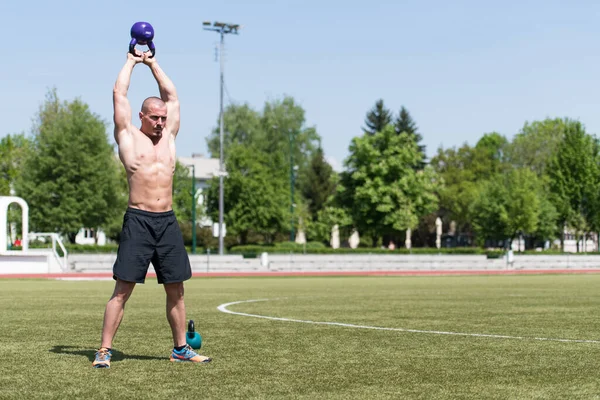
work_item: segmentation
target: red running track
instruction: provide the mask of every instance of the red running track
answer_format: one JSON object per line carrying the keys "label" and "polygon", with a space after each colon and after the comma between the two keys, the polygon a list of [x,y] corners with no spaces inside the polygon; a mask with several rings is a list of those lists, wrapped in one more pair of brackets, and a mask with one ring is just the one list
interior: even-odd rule
{"label": "red running track", "polygon": [[[317,277],[322,276],[444,276],[467,275],[518,275],[561,274],[591,274],[600,273],[600,269],[540,269],[538,270],[457,270],[421,271],[417,270],[399,271],[337,271],[275,272],[197,272],[193,273],[193,277],[282,277],[313,276]],[[0,274],[0,279],[12,278],[15,279],[63,279],[67,278],[84,279],[108,279],[112,278],[112,273],[50,273],[48,274]],[[147,278],[151,278],[156,277],[156,273],[148,273]]]}

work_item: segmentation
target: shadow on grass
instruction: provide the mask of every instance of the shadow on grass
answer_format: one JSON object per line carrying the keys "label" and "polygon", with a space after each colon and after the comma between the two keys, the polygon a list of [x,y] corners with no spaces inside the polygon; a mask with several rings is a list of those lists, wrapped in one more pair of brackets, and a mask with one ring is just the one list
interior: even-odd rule
{"label": "shadow on grass", "polygon": [[[87,357],[91,363],[95,357],[96,349],[88,349],[72,346],[61,345],[57,345],[52,348],[49,351],[53,353],[60,354],[83,356]],[[141,355],[136,355],[126,354],[114,349],[113,348],[111,361],[121,361],[125,359],[136,360],[168,360],[168,356],[162,357],[151,356]]]}

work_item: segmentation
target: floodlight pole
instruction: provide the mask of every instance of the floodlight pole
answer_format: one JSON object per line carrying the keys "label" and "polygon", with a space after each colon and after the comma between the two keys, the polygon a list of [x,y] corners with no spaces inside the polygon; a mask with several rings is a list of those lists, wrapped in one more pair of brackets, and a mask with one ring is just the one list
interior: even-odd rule
{"label": "floodlight pole", "polygon": [[196,254],[196,246],[197,242],[196,233],[196,205],[197,199],[196,201],[195,172],[195,165],[192,164],[192,187],[191,191],[192,197],[192,254]]}
{"label": "floodlight pole", "polygon": [[203,22],[204,29],[216,32],[220,34],[220,48],[219,52],[220,64],[220,120],[219,141],[220,145],[219,168],[218,174],[219,176],[219,221],[218,225],[219,247],[219,256],[224,254],[224,238],[223,225],[224,203],[224,178],[226,174],[224,167],[223,143],[224,129],[224,113],[223,104],[224,82],[224,59],[223,55],[224,47],[224,38],[225,34],[238,34],[239,25],[219,22]]}
{"label": "floodlight pole", "polygon": [[294,163],[293,159],[294,143],[294,135],[291,130],[288,133],[289,137],[290,153],[289,157],[290,161],[290,242],[294,242],[295,238],[294,225],[294,211],[295,207],[294,200],[294,188],[295,184]]}
{"label": "floodlight pole", "polygon": [[191,207],[192,239],[192,254],[196,254],[196,247],[197,243],[196,234],[196,191],[195,180],[196,182],[195,175],[195,166],[193,163],[185,166],[192,168],[192,177],[191,194],[192,200]]}

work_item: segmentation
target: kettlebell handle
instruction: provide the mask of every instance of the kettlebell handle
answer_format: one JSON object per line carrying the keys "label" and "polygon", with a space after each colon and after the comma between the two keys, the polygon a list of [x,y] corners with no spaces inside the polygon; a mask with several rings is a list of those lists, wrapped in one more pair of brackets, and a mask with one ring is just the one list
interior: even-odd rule
{"label": "kettlebell handle", "polygon": [[188,332],[193,332],[191,333],[195,332],[195,328],[194,321],[192,320],[190,320],[188,326]]}
{"label": "kettlebell handle", "polygon": [[[132,38],[130,43],[129,46],[129,51],[132,55],[136,56],[135,49],[136,43],[137,45],[137,40],[136,38]],[[153,42],[149,41],[147,44],[151,53],[152,54],[150,58],[153,58],[155,55],[155,46]]]}

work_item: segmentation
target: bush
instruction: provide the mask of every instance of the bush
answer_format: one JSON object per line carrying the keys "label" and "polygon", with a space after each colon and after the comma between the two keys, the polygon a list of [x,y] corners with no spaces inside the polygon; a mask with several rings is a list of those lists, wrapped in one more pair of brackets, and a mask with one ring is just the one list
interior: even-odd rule
{"label": "bush", "polygon": [[489,251],[485,254],[487,255],[487,259],[499,259],[503,257],[504,253],[503,251]]}
{"label": "bush", "polygon": [[279,242],[274,244],[274,248],[285,250],[289,250],[304,251],[304,249],[324,249],[328,247],[323,243],[315,241],[308,242],[305,244],[299,244],[294,242],[287,241],[283,242]]}
{"label": "bush", "polygon": [[324,243],[316,241],[306,242],[306,249],[323,249],[328,247],[324,244]]}
{"label": "bush", "polygon": [[300,245],[294,242],[286,241],[284,242],[279,242],[274,244],[275,248],[285,250],[295,250],[299,249],[302,250],[304,245]]}
{"label": "bush", "polygon": [[[306,254],[486,254],[486,250],[479,248],[443,248],[439,249],[435,248],[416,248],[410,249],[403,248],[392,250],[381,248],[366,248],[360,247],[356,249],[346,248],[333,249],[318,242],[312,242],[311,246],[307,242],[306,249]],[[267,252],[273,254],[304,253],[304,246],[289,242],[282,242],[274,245],[241,245],[232,247],[229,252],[230,254],[257,253]]]}
{"label": "bush", "polygon": [[65,248],[69,254],[76,253],[117,253],[118,249],[118,244],[108,244],[103,246],[93,245],[66,244],[65,243]]}

